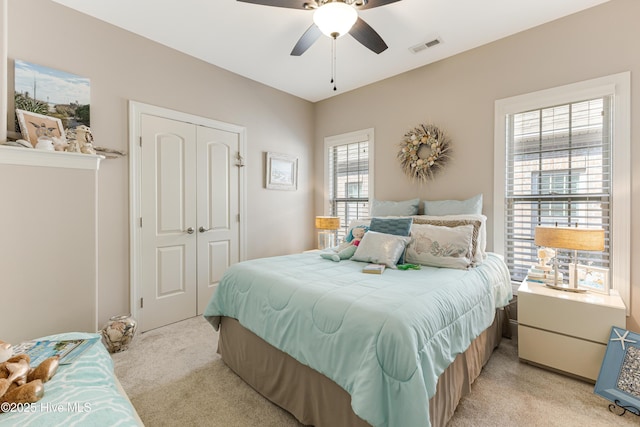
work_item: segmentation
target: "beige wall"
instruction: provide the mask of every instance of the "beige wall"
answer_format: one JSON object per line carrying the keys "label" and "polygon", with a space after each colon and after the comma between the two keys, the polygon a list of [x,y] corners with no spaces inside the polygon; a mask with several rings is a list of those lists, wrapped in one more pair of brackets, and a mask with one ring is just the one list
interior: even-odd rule
{"label": "beige wall", "polygon": [[[313,228],[313,104],[210,65],[47,0],[9,0],[9,67],[18,59],[70,72],[91,79],[91,127],[97,145],[128,151],[128,99],[244,126],[247,130],[247,154],[246,158],[248,258],[282,254],[307,249],[314,245]],[[99,228],[98,232],[99,324],[105,323],[109,316],[129,312],[129,202],[128,157],[102,161],[99,173]],[[295,191],[264,190],[263,154],[266,150],[299,156],[299,189]]]}
{"label": "beige wall", "polygon": [[[636,148],[640,138],[640,125],[634,113],[640,110],[640,51],[637,47],[640,31],[637,19],[640,14],[640,0],[613,0],[602,5],[363,88],[320,102],[316,104],[316,185],[322,189],[323,137],[371,127],[375,128],[375,198],[397,200],[419,197],[423,199],[466,198],[478,193],[484,193],[484,211],[489,219],[489,248],[493,247],[493,186],[494,102],[499,99],[625,71],[631,71],[632,95],[631,161],[634,173],[640,167],[640,151]],[[452,140],[453,158],[441,175],[426,185],[411,184],[402,173],[396,157],[399,142],[406,131],[421,123],[433,123],[447,131]],[[640,198],[632,197],[631,254],[631,303],[632,315],[628,320],[628,327],[640,332],[640,263],[634,261],[640,258],[640,224],[632,219],[640,214]],[[632,173],[632,196],[640,192],[640,176]],[[322,212],[322,191],[316,194],[316,213]]]}

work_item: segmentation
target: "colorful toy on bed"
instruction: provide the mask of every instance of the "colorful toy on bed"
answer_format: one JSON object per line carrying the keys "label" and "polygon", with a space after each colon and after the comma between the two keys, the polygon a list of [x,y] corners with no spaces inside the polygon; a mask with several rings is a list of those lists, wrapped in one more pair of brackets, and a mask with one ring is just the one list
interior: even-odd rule
{"label": "colorful toy on bed", "polygon": [[341,260],[352,258],[364,234],[368,231],[369,227],[362,225],[361,226],[357,226],[351,229],[344,242],[330,252],[325,252],[320,254],[321,257],[327,259],[337,262]]}

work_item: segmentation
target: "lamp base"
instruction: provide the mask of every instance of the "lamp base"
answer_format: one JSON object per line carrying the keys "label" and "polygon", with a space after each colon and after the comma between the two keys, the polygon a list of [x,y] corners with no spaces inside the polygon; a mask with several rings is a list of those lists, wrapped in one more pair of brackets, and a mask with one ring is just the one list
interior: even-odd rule
{"label": "lamp base", "polygon": [[318,249],[325,249],[330,248],[336,246],[335,239],[336,234],[334,230],[323,230],[318,232]]}
{"label": "lamp base", "polygon": [[586,291],[585,289],[569,287],[567,286],[550,284],[546,284],[546,286],[551,288],[554,289],[568,292],[579,293],[585,293]]}

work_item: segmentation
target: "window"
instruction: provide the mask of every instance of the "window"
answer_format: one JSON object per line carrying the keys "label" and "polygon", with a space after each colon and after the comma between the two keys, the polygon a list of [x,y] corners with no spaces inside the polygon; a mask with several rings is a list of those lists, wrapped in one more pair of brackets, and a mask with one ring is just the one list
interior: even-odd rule
{"label": "window", "polygon": [[[526,276],[528,268],[536,262],[537,249],[533,241],[534,230],[537,225],[582,226],[603,228],[608,242],[609,230],[610,182],[609,175],[611,159],[610,96],[507,115],[507,154],[505,200],[506,220],[505,224],[506,244],[506,258],[513,279],[520,281]],[[589,263],[599,267],[609,267],[608,252],[595,254],[587,252],[577,254],[581,264]],[[571,254],[567,251],[558,251],[559,261],[563,274],[568,277],[568,265]]]}
{"label": "window", "polygon": [[[629,250],[630,211],[629,196],[630,192],[629,107],[629,72],[553,89],[496,101],[494,220],[494,250],[504,255],[514,282],[523,280],[530,266],[536,262],[537,249],[534,243],[534,229],[538,225],[601,227],[605,230],[605,252],[578,252],[578,263],[610,268],[612,287],[618,290],[628,307],[630,267]],[[573,256],[570,251],[558,250],[560,269],[568,277],[568,264]]]}
{"label": "window", "polygon": [[338,232],[338,241],[342,241],[346,234],[347,227],[352,221],[369,215],[369,198],[372,191],[373,129],[325,138],[325,193],[326,197],[325,212],[329,215],[341,217],[341,226]]}

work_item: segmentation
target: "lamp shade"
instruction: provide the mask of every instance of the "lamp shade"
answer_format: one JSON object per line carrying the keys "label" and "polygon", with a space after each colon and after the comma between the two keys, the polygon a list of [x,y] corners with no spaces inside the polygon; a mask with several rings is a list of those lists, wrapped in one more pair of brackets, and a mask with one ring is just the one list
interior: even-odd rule
{"label": "lamp shade", "polygon": [[331,216],[317,216],[315,219],[315,225],[317,229],[330,230],[336,230],[340,228],[340,218]]}
{"label": "lamp shade", "polygon": [[535,236],[534,240],[536,245],[545,247],[589,251],[604,251],[604,230],[600,229],[565,227],[555,227],[537,226],[535,229]]}
{"label": "lamp shade", "polygon": [[320,30],[324,34],[329,37],[336,38],[340,37],[349,32],[351,28],[357,20],[358,16],[356,9],[342,1],[333,1],[322,5],[316,9],[313,15],[313,20],[315,24]]}

